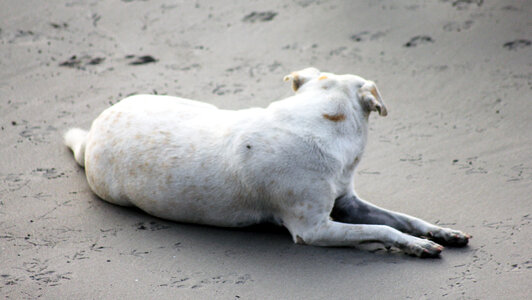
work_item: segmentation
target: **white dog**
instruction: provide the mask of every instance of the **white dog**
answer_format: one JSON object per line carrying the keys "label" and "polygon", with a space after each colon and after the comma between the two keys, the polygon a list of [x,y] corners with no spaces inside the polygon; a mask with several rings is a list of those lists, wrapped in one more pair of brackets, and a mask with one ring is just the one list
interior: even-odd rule
{"label": "white dog", "polygon": [[272,103],[266,108],[254,108],[236,111],[219,109],[212,105],[176,97],[148,95],[132,96],[105,110],[93,123],[89,132],[79,129],[70,129],[65,136],[65,144],[73,150],[76,161],[84,167],[90,188],[101,198],[112,203],[125,206],[136,206],[154,216],[176,221],[233,227],[246,226],[262,222],[273,222],[287,227],[296,243],[323,246],[361,246],[368,243],[381,243],[387,248],[396,247],[409,254],[424,257],[437,257],[444,247],[423,237],[454,246],[466,245],[470,236],[458,231],[440,227],[410,216],[382,209],[359,199],[354,190],[355,169],[363,153],[367,138],[368,116],[373,110],[386,117],[387,111],[375,83],[354,75],[339,75],[321,72],[313,67],[287,75],[284,80],[292,80],[295,96]]}

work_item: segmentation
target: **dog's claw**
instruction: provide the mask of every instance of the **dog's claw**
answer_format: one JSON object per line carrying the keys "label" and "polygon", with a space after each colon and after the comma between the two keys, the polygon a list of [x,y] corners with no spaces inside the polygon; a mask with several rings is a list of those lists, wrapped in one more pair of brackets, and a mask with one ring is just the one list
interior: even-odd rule
{"label": "dog's claw", "polygon": [[428,250],[424,249],[420,256],[418,257],[423,258],[432,258],[439,257],[441,251],[439,252],[431,252]]}

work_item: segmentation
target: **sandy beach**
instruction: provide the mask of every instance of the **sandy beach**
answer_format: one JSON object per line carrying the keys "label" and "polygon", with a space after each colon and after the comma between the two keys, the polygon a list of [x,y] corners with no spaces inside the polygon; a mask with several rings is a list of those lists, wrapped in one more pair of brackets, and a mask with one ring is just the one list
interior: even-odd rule
{"label": "sandy beach", "polygon": [[[86,1],[82,0],[50,1],[1,0],[0,4],[0,297],[11,299],[529,299],[532,292],[532,34],[532,1],[435,0],[425,1],[332,1],[322,0],[268,1],[180,1],[158,0]],[[396,252],[370,252],[347,248],[321,248],[294,244],[284,228],[261,227],[237,230],[168,222],[137,211],[105,203],[90,191],[84,173],[62,142],[62,135],[69,127],[87,128],[104,109],[133,93],[166,94],[200,100],[227,109],[262,107],[294,93],[282,76],[311,65],[327,72],[357,74],[376,82],[390,111],[386,118],[371,115],[368,145],[355,177],[358,194],[376,204],[474,235],[467,248],[446,248],[439,259],[419,259]]]}

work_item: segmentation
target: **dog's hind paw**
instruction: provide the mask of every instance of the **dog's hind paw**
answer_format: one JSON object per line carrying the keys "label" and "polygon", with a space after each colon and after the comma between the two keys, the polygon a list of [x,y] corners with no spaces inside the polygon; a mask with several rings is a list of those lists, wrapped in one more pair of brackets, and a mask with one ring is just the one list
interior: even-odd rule
{"label": "dog's hind paw", "polygon": [[436,242],[446,245],[458,247],[462,247],[467,245],[469,240],[472,236],[464,233],[460,231],[447,228],[441,228],[441,229],[428,233],[427,237]]}

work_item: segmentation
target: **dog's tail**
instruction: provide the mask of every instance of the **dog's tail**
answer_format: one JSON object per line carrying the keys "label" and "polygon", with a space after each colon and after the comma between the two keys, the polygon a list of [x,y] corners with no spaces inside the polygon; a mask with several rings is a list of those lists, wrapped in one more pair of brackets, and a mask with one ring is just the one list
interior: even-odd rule
{"label": "dog's tail", "polygon": [[75,160],[80,166],[84,166],[85,162],[85,152],[86,142],[88,131],[77,128],[72,128],[65,133],[64,137],[64,141],[65,145],[69,147],[72,151],[74,155]]}

